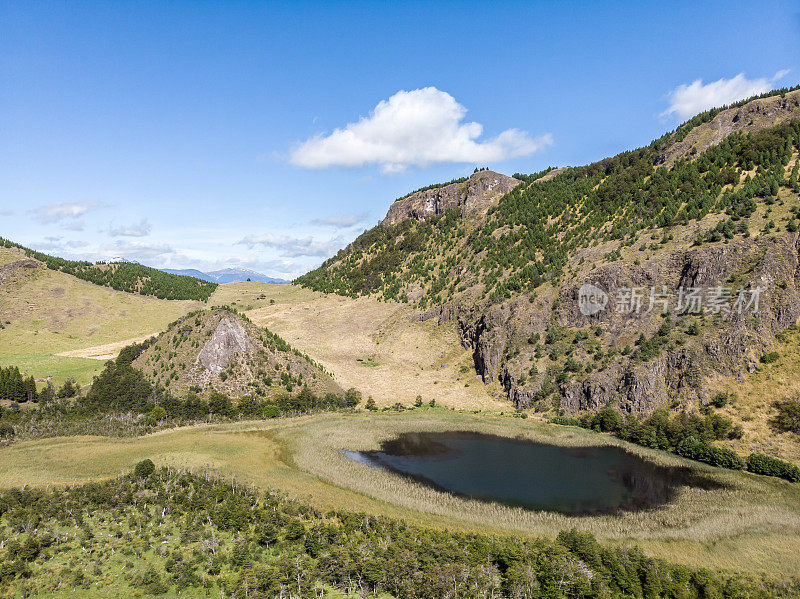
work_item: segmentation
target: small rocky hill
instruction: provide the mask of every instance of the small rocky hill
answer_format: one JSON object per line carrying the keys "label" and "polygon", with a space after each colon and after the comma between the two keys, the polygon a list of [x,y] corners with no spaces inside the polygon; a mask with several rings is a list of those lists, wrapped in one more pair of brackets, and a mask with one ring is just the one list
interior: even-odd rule
{"label": "small rocky hill", "polygon": [[241,316],[223,307],[209,311],[194,312],[173,323],[147,347],[133,363],[134,367],[142,371],[149,380],[180,397],[190,390],[200,393],[215,390],[235,398],[250,395],[269,398],[283,392],[296,392],[305,386],[318,395],[343,392],[337,383],[317,364],[269,330],[258,327]]}
{"label": "small rocky hill", "polygon": [[497,204],[500,198],[522,182],[514,178],[488,170],[476,171],[466,180],[415,192],[394,202],[390,208],[382,224],[389,227],[407,219],[423,221],[433,216],[441,215],[450,210],[456,210],[465,218],[479,219],[485,216],[489,209]]}

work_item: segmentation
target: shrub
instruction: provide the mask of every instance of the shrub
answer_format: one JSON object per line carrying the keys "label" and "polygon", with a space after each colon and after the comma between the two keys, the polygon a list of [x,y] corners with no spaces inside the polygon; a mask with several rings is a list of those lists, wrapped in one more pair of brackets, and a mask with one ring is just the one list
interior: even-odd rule
{"label": "shrub", "polygon": [[745,465],[744,461],[737,453],[730,449],[726,448],[713,446],[702,441],[696,437],[691,436],[681,441],[676,448],[676,453],[686,458],[710,464],[716,466],[737,470],[743,469]]}
{"label": "shrub", "polygon": [[137,463],[134,470],[134,475],[136,478],[143,479],[149,477],[155,470],[155,465],[150,459],[146,459]]}
{"label": "shrub", "polygon": [[265,418],[277,418],[281,412],[277,405],[264,405],[262,409],[262,416]]}
{"label": "shrub", "polygon": [[159,422],[167,417],[167,413],[165,409],[161,406],[155,406],[149,413],[147,418],[148,424],[153,425]]}
{"label": "shrub", "polygon": [[11,438],[14,434],[14,427],[10,424],[6,422],[0,422],[0,439],[6,439]]}
{"label": "shrub", "polygon": [[232,411],[232,404],[230,399],[227,395],[214,391],[210,394],[209,403],[209,409],[212,414],[224,416],[230,415]]}
{"label": "shrub", "polygon": [[761,356],[760,360],[763,364],[767,364],[776,362],[779,358],[779,354],[776,352],[768,352]]}
{"label": "shrub", "polygon": [[622,418],[618,411],[609,406],[606,406],[597,414],[596,421],[602,432],[615,432],[621,429],[622,423]]}
{"label": "shrub", "polygon": [[748,457],[747,464],[747,469],[751,472],[758,474],[783,478],[792,482],[800,482],[800,468],[794,465],[779,459],[759,453],[753,453]]}
{"label": "shrub", "polygon": [[800,434],[800,395],[795,397],[777,401],[773,403],[773,407],[777,410],[777,414],[772,420],[772,425],[779,430],[786,432],[791,432]]}
{"label": "shrub", "polygon": [[714,407],[721,408],[729,403],[729,397],[728,393],[724,392],[719,392],[711,398],[710,402]]}

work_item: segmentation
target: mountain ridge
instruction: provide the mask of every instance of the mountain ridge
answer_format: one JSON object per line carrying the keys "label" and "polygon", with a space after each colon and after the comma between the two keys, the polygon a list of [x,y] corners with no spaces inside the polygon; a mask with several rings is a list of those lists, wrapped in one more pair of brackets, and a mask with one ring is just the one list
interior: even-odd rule
{"label": "mountain ridge", "polygon": [[248,281],[275,284],[289,284],[288,280],[268,276],[253,270],[244,268],[231,268],[227,268],[206,272],[195,269],[158,269],[164,272],[177,275],[189,276],[214,283],[221,284],[236,282],[244,282]]}
{"label": "mountain ridge", "polygon": [[[366,232],[317,269],[297,279],[297,283],[318,290],[351,296],[368,295],[412,304],[417,310],[415,318],[456,322],[463,345],[473,351],[475,366],[486,383],[499,380],[515,406],[552,414],[582,412],[612,405],[623,411],[645,415],[663,407],[694,411],[703,408],[726,380],[735,380],[762,368],[762,357],[780,347],[780,338],[800,316],[800,240],[800,184],[798,177],[800,138],[800,91],[793,88],[702,114],[646,146],[589,164],[518,177],[522,182],[487,204],[485,218],[467,219],[458,204],[420,217],[412,212]],[[731,294],[764,288],[759,314],[674,311],[663,317],[651,311],[621,317],[612,305],[623,288],[666,289],[676,297],[681,288],[699,285],[709,289],[726,286]],[[601,289],[612,306],[587,317],[579,311],[580,289],[587,283]],[[715,138],[719,122],[732,122],[737,114],[763,116]]]}

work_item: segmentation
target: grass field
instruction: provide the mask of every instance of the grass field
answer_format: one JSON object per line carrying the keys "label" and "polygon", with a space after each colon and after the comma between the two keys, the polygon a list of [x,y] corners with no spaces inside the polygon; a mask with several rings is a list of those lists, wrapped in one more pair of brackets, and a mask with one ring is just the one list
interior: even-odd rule
{"label": "grass field", "polygon": [[[162,331],[172,320],[204,304],[190,301],[172,301],[122,292],[93,284],[63,273],[52,271],[41,266],[36,269],[18,269],[0,284],[0,316],[5,328],[0,329],[0,366],[17,365],[27,374],[40,378],[51,376],[57,385],[69,377],[82,384],[91,382],[92,376],[102,369],[104,361],[114,350],[96,354],[96,359],[85,359],[93,355],[91,351],[82,354],[81,350],[148,336]],[[22,259],[24,255],[14,249],[0,248],[0,266]]]}
{"label": "grass field", "polygon": [[502,395],[498,384],[485,386],[475,372],[471,354],[461,346],[453,324],[438,325],[435,321],[415,322],[410,321],[411,310],[405,305],[379,301],[368,297],[353,299],[314,292],[297,286],[254,283],[239,283],[220,286],[210,300],[215,304],[230,304],[245,312],[258,325],[266,326],[325,366],[344,388],[354,387],[373,397],[378,405],[391,405],[397,402],[410,406],[419,394],[426,403],[433,398],[439,404],[460,409],[507,410],[511,407]]}
{"label": "grass field", "polygon": [[[800,572],[800,489],[784,481],[742,473],[696,466],[727,487],[715,490],[683,489],[674,503],[658,509],[612,516],[572,516],[528,511],[452,497],[344,458],[339,449],[375,449],[381,439],[409,430],[467,430],[508,435],[568,445],[623,444],[611,438],[587,431],[509,418],[478,416],[439,410],[399,414],[333,414],[263,422],[191,427],[173,430],[134,439],[78,437],[23,442],[0,449],[0,487],[28,485],[43,486],[60,485],[110,477],[129,470],[134,463],[149,456],[159,465],[172,465],[212,471],[245,484],[282,489],[323,509],[340,508],[405,518],[424,525],[485,532],[553,536],[558,530],[574,526],[592,532],[607,542],[640,545],[651,554],[688,565],[764,573],[782,578]],[[684,460],[664,453],[628,446],[631,450],[662,463],[687,464]]]}

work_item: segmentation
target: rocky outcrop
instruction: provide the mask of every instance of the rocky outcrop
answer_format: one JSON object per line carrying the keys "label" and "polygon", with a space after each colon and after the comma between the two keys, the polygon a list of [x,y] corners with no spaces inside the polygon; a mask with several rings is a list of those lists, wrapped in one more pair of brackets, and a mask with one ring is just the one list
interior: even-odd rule
{"label": "rocky outcrop", "polygon": [[196,363],[201,364],[206,369],[217,375],[227,369],[237,354],[250,353],[254,351],[255,346],[245,330],[240,320],[231,315],[222,319],[217,326],[210,340],[203,346],[196,359]]}
{"label": "rocky outcrop", "polygon": [[12,262],[1,267],[0,268],[0,283],[3,283],[7,279],[9,279],[16,270],[21,268],[28,269],[37,269],[40,263],[31,259],[25,259]]}
{"label": "rocky outcrop", "polygon": [[189,392],[198,393],[222,392],[233,398],[249,396],[275,398],[287,392],[295,393],[306,387],[319,396],[329,393],[342,394],[343,390],[320,366],[269,331],[258,327],[248,320],[226,309],[215,308],[208,311],[194,312],[172,323],[166,331],[150,342],[133,363],[152,383],[179,397]]}
{"label": "rocky outcrop", "polygon": [[492,206],[496,205],[500,197],[519,185],[521,181],[496,172],[486,170],[474,173],[466,182],[454,183],[442,187],[415,192],[394,202],[382,223],[385,226],[393,225],[407,219],[422,220],[445,213],[448,209],[458,210],[462,216],[473,218],[482,218]]}
{"label": "rocky outcrop", "polygon": [[[520,409],[532,405],[545,377],[529,375],[534,345],[526,341],[533,335],[541,339],[551,322],[566,329],[600,328],[604,348],[632,345],[639,336],[652,337],[663,321],[659,304],[650,310],[649,290],[665,291],[672,296],[671,313],[682,288],[729,289],[733,302],[740,287],[747,292],[760,288],[758,311],[721,310],[719,314],[707,313],[701,336],[682,336],[652,359],[639,362],[634,355],[624,356],[602,369],[572,377],[557,386],[560,407],[569,413],[597,409],[611,402],[625,412],[643,415],[675,401],[691,406],[708,400],[703,383],[706,376],[716,373],[736,376],[753,370],[762,354],[772,349],[776,335],[800,319],[800,241],[796,232],[670,251],[640,265],[618,262],[603,263],[581,279],[562,285],[552,297],[543,294],[534,301],[525,295],[494,304],[478,305],[467,300],[434,308],[418,315],[422,319],[435,318],[456,323],[463,345],[473,351],[475,366],[485,382],[501,380],[511,401]],[[594,314],[584,314],[579,307],[580,288],[588,282],[609,295],[606,307]],[[618,309],[617,296],[630,287],[645,290],[639,312]]]}

